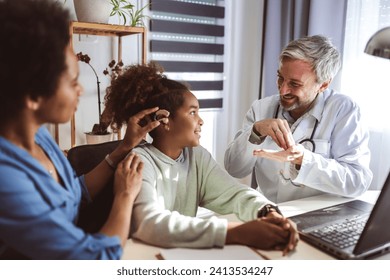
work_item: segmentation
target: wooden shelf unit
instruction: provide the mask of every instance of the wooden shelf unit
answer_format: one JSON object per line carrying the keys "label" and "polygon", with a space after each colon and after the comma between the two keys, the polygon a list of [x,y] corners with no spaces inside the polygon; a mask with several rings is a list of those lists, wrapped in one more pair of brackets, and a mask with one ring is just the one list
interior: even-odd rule
{"label": "wooden shelf unit", "polygon": [[[118,37],[118,61],[122,60],[122,37],[127,36],[136,35],[140,35],[142,39],[142,46],[141,63],[146,63],[146,58],[147,46],[146,29],[143,27],[133,27],[121,25],[94,23],[73,21],[70,24],[70,34],[71,36],[70,43],[73,50],[73,35],[76,34],[86,35],[109,36]],[[75,146],[76,142],[76,134],[75,117],[74,113],[70,121],[71,131],[71,147]],[[58,144],[59,142],[59,126],[55,124],[55,139]]]}

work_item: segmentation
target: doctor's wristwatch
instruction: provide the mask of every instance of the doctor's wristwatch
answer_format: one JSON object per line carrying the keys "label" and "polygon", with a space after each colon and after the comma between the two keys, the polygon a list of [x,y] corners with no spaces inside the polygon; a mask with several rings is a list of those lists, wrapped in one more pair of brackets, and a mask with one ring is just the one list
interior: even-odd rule
{"label": "doctor's wristwatch", "polygon": [[276,212],[281,215],[282,215],[281,211],[279,209],[276,205],[267,204],[258,210],[257,216],[258,218],[265,217],[271,212]]}

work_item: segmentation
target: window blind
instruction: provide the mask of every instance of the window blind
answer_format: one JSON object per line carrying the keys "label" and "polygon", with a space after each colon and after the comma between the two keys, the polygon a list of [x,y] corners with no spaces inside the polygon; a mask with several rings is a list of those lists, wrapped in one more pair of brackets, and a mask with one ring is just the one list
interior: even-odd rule
{"label": "window blind", "polygon": [[201,109],[214,108],[222,108],[223,104],[223,89],[224,67],[224,22],[225,12],[224,1],[218,0],[189,1],[179,0],[154,0],[150,2],[150,12],[151,18],[149,27],[150,37],[150,50],[151,60],[160,64],[165,70],[168,77],[179,81],[183,81],[190,85],[191,91],[198,97]]}

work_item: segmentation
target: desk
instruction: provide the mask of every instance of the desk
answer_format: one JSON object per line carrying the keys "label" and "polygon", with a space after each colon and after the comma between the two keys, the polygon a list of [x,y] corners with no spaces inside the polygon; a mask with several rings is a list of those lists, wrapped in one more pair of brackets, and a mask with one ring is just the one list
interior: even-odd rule
{"label": "desk", "polygon": [[[343,198],[325,194],[323,195],[315,196],[292,201],[290,201],[279,204],[279,207],[285,216],[289,217],[317,209],[341,203],[352,200],[353,199]],[[333,257],[313,247],[300,239],[300,241],[295,251],[287,256],[283,257],[280,251],[267,251],[259,250],[259,253],[267,259],[288,259],[299,260],[312,259],[316,260],[333,259]],[[160,253],[161,248],[143,243],[141,241],[129,239],[125,245],[124,252],[122,259],[143,260],[157,260],[156,256]],[[368,192],[357,198],[371,203],[375,203],[380,191],[367,191]],[[225,218],[231,221],[238,221],[234,214],[219,217]],[[390,254],[383,255],[377,259],[390,259]]]}

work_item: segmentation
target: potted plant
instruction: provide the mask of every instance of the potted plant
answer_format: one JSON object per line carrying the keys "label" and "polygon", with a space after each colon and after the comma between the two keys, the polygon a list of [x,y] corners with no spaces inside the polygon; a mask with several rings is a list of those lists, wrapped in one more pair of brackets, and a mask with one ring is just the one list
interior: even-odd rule
{"label": "potted plant", "polygon": [[145,5],[145,6],[138,10],[134,9],[136,7],[128,0],[73,0],[74,4],[75,11],[78,21],[89,22],[108,23],[109,17],[112,16],[118,16],[120,25],[123,19],[123,25],[126,25],[128,21],[130,26],[144,26],[143,20],[146,16],[142,14],[143,10],[150,4]]}
{"label": "potted plant", "polygon": [[[85,132],[87,140],[87,143],[91,144],[92,143],[104,142],[112,140],[112,133],[108,131],[109,123],[104,122],[102,116],[101,101],[100,86],[100,82],[99,77],[96,71],[89,61],[91,61],[90,57],[86,54],[80,52],[76,55],[78,60],[87,64],[92,69],[97,81],[97,90],[98,112],[98,118],[99,122],[93,125],[92,131],[88,132]],[[120,73],[123,63],[121,62],[117,64],[115,61],[111,61],[109,65],[111,72],[111,78],[115,78]],[[109,73],[107,67],[103,73],[107,75]]]}
{"label": "potted plant", "polygon": [[109,0],[73,0],[74,4],[75,11],[78,21],[87,22],[108,23],[108,22],[112,8]]}
{"label": "potted plant", "polygon": [[128,21],[127,18],[129,18],[129,26],[144,26],[143,18],[149,17],[143,14],[144,9],[148,7],[149,5],[150,4],[146,4],[145,6],[138,10],[134,10],[135,6],[131,4],[129,0],[110,0],[112,6],[112,10],[109,16],[113,16],[117,15],[119,19],[119,24],[123,19],[123,25],[126,25]]}

